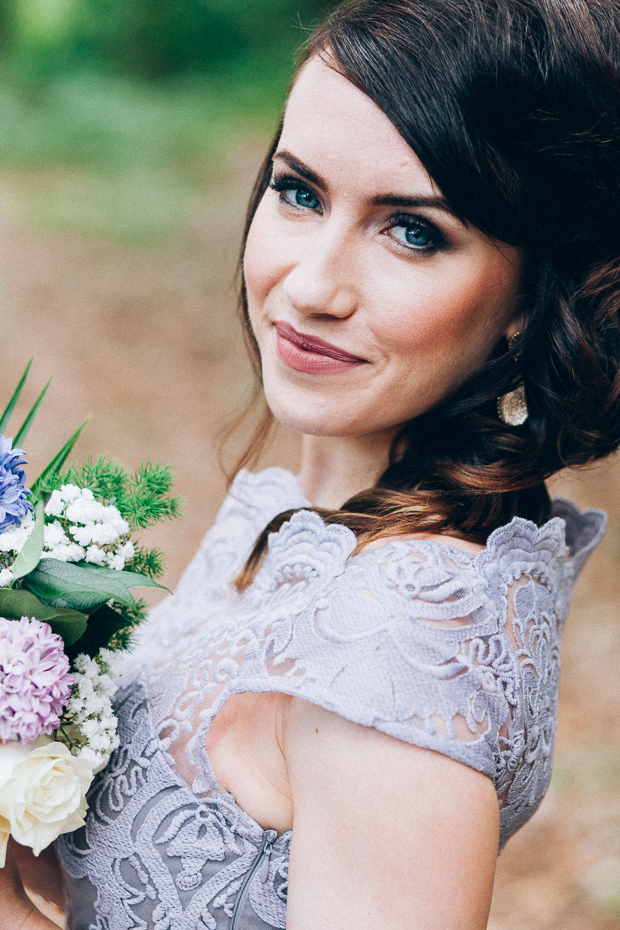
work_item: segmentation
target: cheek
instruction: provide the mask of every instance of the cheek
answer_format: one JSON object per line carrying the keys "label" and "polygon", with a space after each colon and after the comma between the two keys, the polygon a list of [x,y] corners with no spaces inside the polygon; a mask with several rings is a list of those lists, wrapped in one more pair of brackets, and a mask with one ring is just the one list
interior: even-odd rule
{"label": "cheek", "polygon": [[464,263],[460,268],[451,267],[448,272],[440,267],[436,273],[418,277],[412,287],[400,289],[397,295],[392,288],[390,301],[383,299],[382,303],[385,308],[380,329],[381,340],[386,348],[402,356],[414,353],[421,362],[425,356],[430,363],[447,353],[456,359],[462,355],[464,364],[483,361],[501,336],[513,313],[519,277],[517,270],[507,262],[492,261],[487,264]]}
{"label": "cheek", "polygon": [[274,248],[274,232],[268,208],[263,200],[259,206],[254,217],[248,233],[243,263],[244,275],[251,311],[256,312],[260,307],[261,302],[280,278],[283,270],[278,250]]}

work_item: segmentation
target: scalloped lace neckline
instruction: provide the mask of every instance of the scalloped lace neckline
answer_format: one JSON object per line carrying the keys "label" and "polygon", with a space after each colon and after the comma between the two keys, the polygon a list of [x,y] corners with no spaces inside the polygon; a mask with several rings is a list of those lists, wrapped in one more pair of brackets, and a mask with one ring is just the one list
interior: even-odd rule
{"label": "scalloped lace neckline", "polygon": [[[568,566],[585,550],[589,549],[590,540],[574,539],[574,547],[567,546],[566,529],[567,518],[577,523],[586,515],[595,515],[598,521],[607,521],[603,511],[592,509],[582,511],[568,499],[558,497],[552,499],[552,517],[540,526],[522,517],[516,516],[490,534],[484,547],[476,554],[471,553],[437,537],[433,539],[414,537],[393,540],[380,547],[361,551],[353,558],[362,560],[378,550],[390,551],[395,547],[412,543],[442,546],[454,556],[476,566],[480,563],[485,563],[496,553],[498,541],[512,535],[517,528],[531,527],[539,540],[554,538],[558,553],[562,553],[561,560]],[[270,497],[264,502],[272,514],[276,505],[283,505],[272,515],[295,508],[312,510],[314,505],[300,491],[301,476],[282,466],[272,466],[255,473],[243,468],[235,478],[229,491],[239,502],[255,503],[256,492],[267,491]],[[343,526],[342,540],[348,533],[351,544],[350,554],[355,547],[357,540],[352,530]],[[279,490],[276,501],[273,495],[274,487]],[[560,509],[558,515],[553,512]]]}

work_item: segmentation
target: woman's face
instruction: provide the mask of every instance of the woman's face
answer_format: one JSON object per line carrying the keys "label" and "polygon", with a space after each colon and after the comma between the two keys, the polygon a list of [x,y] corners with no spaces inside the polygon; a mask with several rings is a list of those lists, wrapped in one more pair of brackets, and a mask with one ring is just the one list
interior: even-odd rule
{"label": "woman's face", "polygon": [[500,338],[517,331],[520,251],[487,238],[475,228],[466,228],[451,214],[424,167],[383,112],[343,76],[314,58],[304,67],[292,91],[274,164],[272,184],[260,203],[249,232],[244,265],[251,323],[259,346],[267,400],[277,419],[289,427],[306,434],[357,437],[389,431],[426,411],[447,396],[487,359]]}

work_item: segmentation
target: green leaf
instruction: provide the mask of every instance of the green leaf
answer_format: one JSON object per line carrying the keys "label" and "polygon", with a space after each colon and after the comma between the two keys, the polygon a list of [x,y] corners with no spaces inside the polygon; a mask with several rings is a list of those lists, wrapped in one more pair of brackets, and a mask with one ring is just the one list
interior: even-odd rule
{"label": "green leaf", "polygon": [[101,647],[106,647],[114,635],[132,624],[131,622],[123,617],[116,611],[104,604],[92,613],[88,618],[88,624],[85,634],[66,652],[72,661],[79,653],[84,653],[92,657],[96,655]]}
{"label": "green leaf", "polygon": [[72,610],[61,609],[44,604],[33,594],[25,590],[5,589],[0,589],[0,615],[11,620],[17,620],[24,616],[49,623],[53,632],[59,634],[67,647],[71,646],[82,637],[87,628],[87,616],[83,613]]}
{"label": "green leaf", "polygon": [[45,503],[41,500],[36,503],[34,510],[35,523],[32,531],[12,567],[13,576],[15,580],[19,579],[27,575],[35,569],[40,562],[43,546],[43,540],[45,515],[44,511]]}
{"label": "green leaf", "polygon": [[52,378],[50,377],[29,413],[23,423],[13,441],[14,446],[19,446],[20,442],[25,439],[34,419],[50,385]]}
{"label": "green leaf", "polygon": [[53,459],[45,468],[31,487],[32,492],[36,493],[41,483],[48,475],[61,469],[81,433],[91,418],[87,418],[67,441]]}
{"label": "green leaf", "polygon": [[0,433],[4,433],[11,416],[19,398],[24,385],[28,376],[34,357],[31,357],[21,378],[11,398],[0,419]]}
{"label": "green leaf", "polygon": [[163,587],[145,576],[136,573],[103,568],[92,565],[68,563],[52,559],[42,559],[36,569],[23,579],[22,584],[44,601],[54,606],[71,608],[88,612],[111,599],[131,607],[135,606],[135,602],[129,589],[140,586]]}

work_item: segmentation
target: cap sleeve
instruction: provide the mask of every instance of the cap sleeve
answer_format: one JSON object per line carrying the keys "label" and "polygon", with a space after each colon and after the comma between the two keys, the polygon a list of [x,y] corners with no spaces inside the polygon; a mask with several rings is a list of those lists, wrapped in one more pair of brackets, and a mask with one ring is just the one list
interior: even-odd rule
{"label": "cap sleeve", "polygon": [[[357,723],[370,726],[415,745],[436,750],[493,777],[498,733],[508,715],[508,705],[496,672],[497,663],[513,661],[508,655],[498,655],[493,638],[498,629],[498,618],[484,579],[475,568],[473,557],[446,544],[419,540],[394,542],[349,558],[356,539],[346,527],[325,525],[315,513],[298,513],[274,538],[254,592],[256,598],[279,595],[262,648],[262,668],[269,679],[269,690],[280,690],[302,697]],[[263,690],[259,682],[245,682],[239,687]]]}

